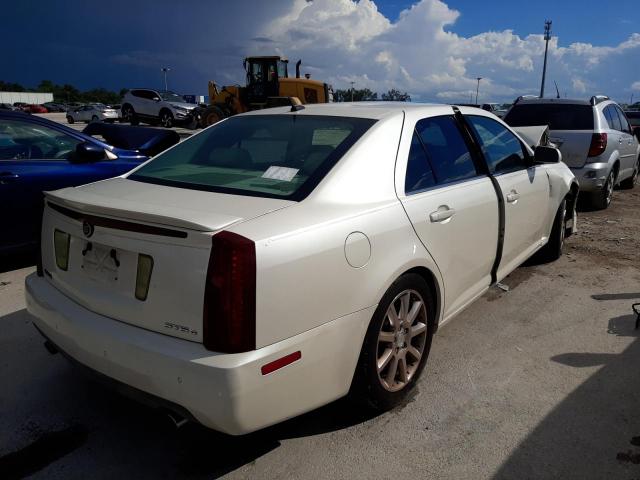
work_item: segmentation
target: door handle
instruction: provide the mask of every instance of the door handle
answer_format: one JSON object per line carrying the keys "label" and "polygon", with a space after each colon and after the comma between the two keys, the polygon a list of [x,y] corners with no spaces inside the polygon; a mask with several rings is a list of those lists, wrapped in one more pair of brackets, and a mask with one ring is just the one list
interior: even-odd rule
{"label": "door handle", "polygon": [[437,223],[442,222],[454,216],[456,212],[455,209],[449,207],[445,205],[438,207],[438,210],[431,212],[429,216],[432,223]]}
{"label": "door handle", "polygon": [[512,189],[511,192],[506,195],[506,199],[508,203],[515,203],[520,198],[520,194],[514,189]]}

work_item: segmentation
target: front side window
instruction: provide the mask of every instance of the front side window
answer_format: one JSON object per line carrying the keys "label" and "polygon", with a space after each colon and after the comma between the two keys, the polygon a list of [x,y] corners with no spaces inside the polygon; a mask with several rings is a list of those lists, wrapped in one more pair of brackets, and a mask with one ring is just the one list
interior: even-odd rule
{"label": "front side window", "polygon": [[161,154],[128,177],[133,180],[191,189],[243,195],[300,200],[310,193],[317,184],[344,154],[373,124],[376,120],[358,118],[305,115],[253,115],[242,117],[232,117],[181,143]]}
{"label": "front side window", "polygon": [[416,130],[426,150],[437,184],[444,184],[469,179],[478,175],[473,160],[455,120],[451,115],[421,119],[416,125]]}
{"label": "front side window", "polygon": [[76,146],[82,141],[73,137],[48,127],[34,123],[15,120],[3,120],[0,124],[0,160],[38,160],[67,159],[75,152]]}
{"label": "front side window", "polygon": [[471,115],[466,117],[469,122],[483,153],[491,173],[500,173],[527,168],[528,163],[521,143],[515,135],[502,125],[491,118]]}

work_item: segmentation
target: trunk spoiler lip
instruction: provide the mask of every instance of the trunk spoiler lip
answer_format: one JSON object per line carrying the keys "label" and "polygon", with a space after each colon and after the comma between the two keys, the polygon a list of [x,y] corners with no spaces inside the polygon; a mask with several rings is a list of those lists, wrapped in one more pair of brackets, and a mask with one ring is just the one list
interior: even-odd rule
{"label": "trunk spoiler lip", "polygon": [[201,222],[195,222],[175,217],[171,217],[143,211],[129,210],[110,207],[104,204],[94,203],[84,203],[68,199],[58,194],[60,191],[54,192],[44,192],[47,203],[55,204],[64,208],[68,208],[82,214],[97,216],[106,216],[129,221],[133,223],[137,222],[145,224],[152,224],[201,232],[212,232],[220,230],[243,220],[242,218],[233,217],[229,216],[228,222],[219,222],[215,226]]}

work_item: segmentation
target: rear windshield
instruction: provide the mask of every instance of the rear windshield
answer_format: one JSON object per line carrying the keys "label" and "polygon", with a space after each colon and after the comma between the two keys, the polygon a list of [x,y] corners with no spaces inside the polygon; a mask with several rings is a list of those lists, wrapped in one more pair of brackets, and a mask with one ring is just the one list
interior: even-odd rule
{"label": "rear windshield", "polygon": [[307,196],[339,159],[373,124],[376,120],[356,118],[302,115],[255,115],[230,118],[211,127],[160,155],[129,176],[132,180],[192,189],[235,194],[299,200]]}
{"label": "rear windshield", "polygon": [[592,106],[588,105],[556,104],[525,104],[513,106],[503,120],[511,127],[549,125],[549,130],[593,130],[594,126]]}

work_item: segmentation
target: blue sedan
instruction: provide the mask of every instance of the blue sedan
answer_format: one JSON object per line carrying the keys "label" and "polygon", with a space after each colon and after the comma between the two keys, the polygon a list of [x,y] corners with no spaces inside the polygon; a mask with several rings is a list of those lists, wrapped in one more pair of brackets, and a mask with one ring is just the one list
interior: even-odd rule
{"label": "blue sedan", "polygon": [[[149,158],[152,153],[130,142],[123,142],[127,148],[120,148],[44,118],[17,112],[0,111],[0,203],[4,211],[0,237],[0,257],[16,251],[32,249],[38,243],[43,203],[42,192],[84,184],[120,175],[130,170]],[[178,135],[171,131],[151,130],[152,134],[159,136],[174,135],[168,144],[165,137],[164,147],[179,141]],[[103,138],[124,138],[126,130],[104,132]],[[104,126],[113,129],[132,127]],[[137,127],[137,133],[145,133]]]}

